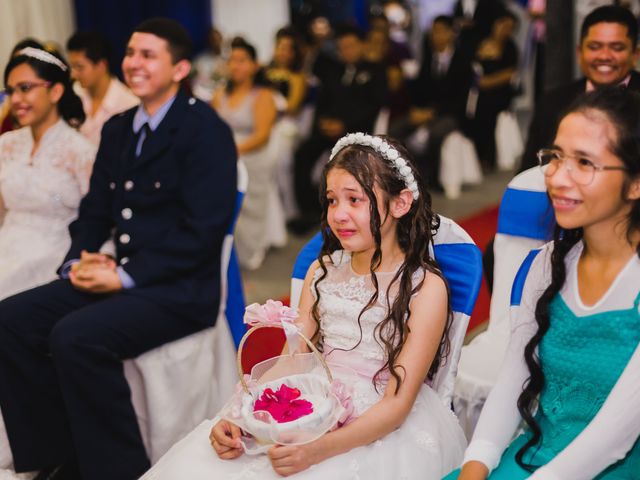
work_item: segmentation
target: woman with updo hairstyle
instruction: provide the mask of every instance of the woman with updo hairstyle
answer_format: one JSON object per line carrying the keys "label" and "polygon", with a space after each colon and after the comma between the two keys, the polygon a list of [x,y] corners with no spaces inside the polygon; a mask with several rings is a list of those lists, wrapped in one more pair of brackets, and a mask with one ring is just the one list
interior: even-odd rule
{"label": "woman with updo hairstyle", "polygon": [[228,64],[229,78],[226,87],[217,91],[212,101],[212,106],[232,129],[239,157],[244,163],[247,169],[249,180],[234,234],[239,263],[244,268],[252,270],[260,266],[270,245],[268,232],[269,200],[276,188],[274,177],[275,159],[267,147],[271,136],[272,128],[276,118],[276,110],[272,90],[266,86],[261,68],[258,63],[256,49],[240,36],[232,40]]}
{"label": "woman with updo hairstyle", "polygon": [[561,118],[553,144],[537,153],[557,225],[552,241],[529,255],[514,283],[511,302],[520,304],[512,320],[510,344],[498,379],[484,406],[460,472],[447,477],[467,480],[570,479],[637,479],[640,471],[640,95],[625,88],[602,88],[578,98]]}
{"label": "woman with updo hairstyle", "polygon": [[71,87],[69,66],[58,53],[32,46],[28,46],[15,52],[4,71],[4,91],[9,103],[12,115],[21,128],[0,135],[0,241],[0,299],[55,279],[56,272],[70,244],[67,226],[76,217],[80,201],[88,189],[96,148],[75,130],[85,119],[81,101]]}

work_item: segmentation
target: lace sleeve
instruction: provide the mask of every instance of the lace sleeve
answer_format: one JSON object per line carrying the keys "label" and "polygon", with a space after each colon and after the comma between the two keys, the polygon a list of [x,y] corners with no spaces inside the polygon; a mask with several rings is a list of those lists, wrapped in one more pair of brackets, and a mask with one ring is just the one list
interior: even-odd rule
{"label": "lace sleeve", "polygon": [[496,384],[489,395],[483,409],[471,442],[465,454],[464,463],[473,460],[483,462],[491,471],[497,466],[502,454],[509,444],[521,421],[521,417],[517,408],[517,401],[524,383],[530,375],[524,359],[524,348],[537,329],[535,318],[535,304],[549,281],[548,265],[550,258],[550,248],[545,248],[534,260],[526,280],[520,306],[512,319],[511,339]]}
{"label": "lace sleeve", "polygon": [[73,153],[69,167],[77,181],[81,192],[83,196],[88,192],[89,186],[89,182],[96,154],[96,147],[88,142],[85,142],[83,137],[83,143],[77,147]]}

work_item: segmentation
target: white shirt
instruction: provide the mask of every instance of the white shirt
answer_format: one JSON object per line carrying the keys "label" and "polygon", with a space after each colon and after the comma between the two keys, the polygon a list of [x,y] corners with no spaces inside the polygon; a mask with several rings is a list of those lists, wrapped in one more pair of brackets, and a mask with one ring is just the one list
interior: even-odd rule
{"label": "white shirt", "polygon": [[113,115],[123,112],[139,104],[139,99],[121,82],[117,78],[112,77],[109,87],[101,104],[99,109],[91,117],[92,105],[93,101],[86,90],[82,89],[77,83],[74,89],[81,99],[83,104],[83,108],[87,116],[85,121],[80,128],[80,132],[93,143],[97,146],[100,142],[101,130],[105,122],[110,119]]}
{"label": "white shirt", "polygon": [[[480,461],[492,471],[498,464],[502,454],[513,438],[522,420],[517,408],[517,400],[522,390],[522,386],[529,376],[529,371],[524,361],[524,347],[537,330],[534,311],[538,299],[551,280],[550,258],[553,244],[549,243],[543,247],[533,263],[525,283],[520,307],[512,320],[511,339],[498,380],[486,402],[470,444],[465,454],[464,463],[473,460]],[[634,352],[628,364],[596,416],[578,436],[550,462],[536,471],[530,478],[535,479],[592,479],[608,466],[625,457],[640,435],[640,345]],[[621,272],[605,294],[596,304],[589,306],[583,304],[577,288],[577,264],[584,245],[580,242],[571,249],[566,258],[567,278],[560,294],[567,305],[576,316],[584,316],[614,310],[631,308],[640,290],[640,259],[635,255]]]}

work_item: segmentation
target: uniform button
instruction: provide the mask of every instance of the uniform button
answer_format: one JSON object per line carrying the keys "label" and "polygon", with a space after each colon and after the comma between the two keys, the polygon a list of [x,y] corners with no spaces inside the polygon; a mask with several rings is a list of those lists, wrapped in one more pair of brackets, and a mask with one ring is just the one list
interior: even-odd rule
{"label": "uniform button", "polygon": [[132,217],[133,212],[132,211],[130,208],[123,208],[121,212],[122,218],[126,220],[131,219]]}
{"label": "uniform button", "polygon": [[110,190],[115,190],[116,184],[115,182],[110,182],[109,185]]}
{"label": "uniform button", "polygon": [[120,265],[124,265],[128,263],[129,262],[129,258],[127,257],[123,257],[120,261]]}
{"label": "uniform button", "polygon": [[196,99],[193,97],[191,97],[188,101],[189,105],[194,105],[196,103]]}
{"label": "uniform button", "polygon": [[124,233],[120,235],[119,238],[120,243],[124,244],[128,244],[130,241],[130,235]]}
{"label": "uniform button", "polygon": [[134,188],[134,182],[130,180],[127,180],[124,184],[124,186],[125,190],[130,191]]}
{"label": "uniform button", "polygon": [[157,190],[158,189],[161,187],[161,183],[160,181],[156,181],[154,184],[154,186]]}

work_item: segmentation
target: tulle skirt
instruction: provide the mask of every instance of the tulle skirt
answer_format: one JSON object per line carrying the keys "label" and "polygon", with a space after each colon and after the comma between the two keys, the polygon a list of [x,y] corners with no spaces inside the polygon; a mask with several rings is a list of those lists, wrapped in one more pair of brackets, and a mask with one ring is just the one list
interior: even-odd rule
{"label": "tulle skirt", "polygon": [[[288,478],[328,480],[354,479],[381,480],[395,479],[402,480],[419,480],[439,479],[460,466],[466,444],[465,437],[456,417],[429,386],[423,385],[409,415],[401,427],[377,441],[326,460]],[[184,478],[189,480],[236,479],[281,479],[273,470],[266,454],[249,456],[245,454],[235,460],[220,460],[209,443],[209,434],[215,420],[206,420],[175,446],[141,479],[146,480],[172,480]],[[360,387],[369,388],[361,382],[370,384],[370,380],[359,379]]]}

